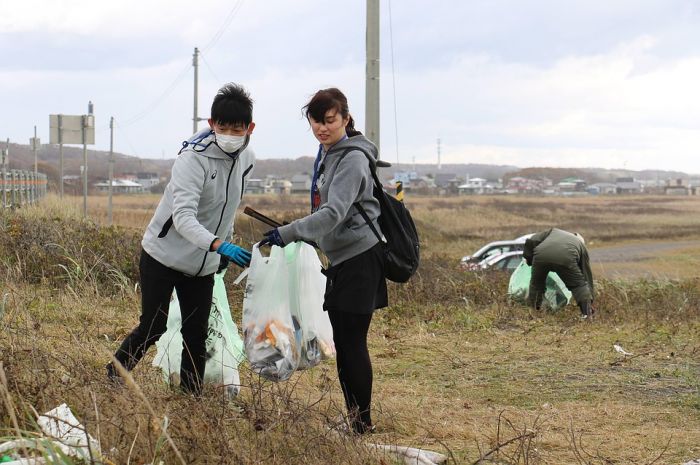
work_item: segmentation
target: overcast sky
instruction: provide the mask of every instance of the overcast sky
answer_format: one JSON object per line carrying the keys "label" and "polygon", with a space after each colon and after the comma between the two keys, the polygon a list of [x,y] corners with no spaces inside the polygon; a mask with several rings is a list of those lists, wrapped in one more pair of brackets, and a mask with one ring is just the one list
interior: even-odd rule
{"label": "overcast sky", "polygon": [[[693,0],[397,0],[381,0],[381,153],[389,161],[436,163],[439,137],[443,163],[470,163],[644,169],[673,169],[700,174],[700,2]],[[94,101],[97,129],[95,149],[109,149],[109,116],[116,118],[115,151],[143,157],[172,158],[192,131],[193,77],[191,64],[194,46],[202,51],[199,76],[200,116],[206,117],[215,92],[224,82],[233,81],[246,85],[255,101],[254,116],[257,126],[251,143],[259,158],[290,158],[315,154],[317,144],[299,110],[315,90],[335,85],[345,92],[360,130],[364,127],[365,2],[361,0],[197,0],[122,0],[116,3],[91,0],[0,0],[0,138],[27,144],[35,124],[43,143],[49,142],[49,114],[85,114],[88,100]]]}

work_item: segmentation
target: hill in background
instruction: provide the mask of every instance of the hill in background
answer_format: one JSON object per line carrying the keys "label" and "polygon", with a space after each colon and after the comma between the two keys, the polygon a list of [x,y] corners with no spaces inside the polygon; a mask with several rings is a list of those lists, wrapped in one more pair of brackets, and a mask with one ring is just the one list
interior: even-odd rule
{"label": "hill in background", "polygon": [[[589,183],[600,182],[611,182],[620,177],[632,177],[639,180],[648,179],[667,179],[688,178],[689,174],[677,171],[650,170],[638,171],[618,169],[614,170],[595,168],[558,168],[536,167],[522,168],[508,165],[466,164],[442,164],[439,170],[437,164],[425,164],[393,163],[391,167],[380,170],[380,176],[385,179],[391,178],[396,171],[414,171],[420,176],[433,176],[439,173],[454,173],[458,178],[477,177],[493,180],[518,176],[533,178],[546,177],[556,182],[562,179],[572,177],[584,179]],[[254,173],[254,178],[263,178],[269,175],[290,178],[296,174],[313,172],[313,157],[307,156],[294,159],[258,159]],[[146,159],[115,152],[114,173],[116,177],[128,173],[154,172],[163,178],[169,177],[174,159]],[[59,146],[44,144],[38,152],[38,161],[39,171],[46,173],[52,183],[57,183],[59,174]],[[109,152],[88,149],[88,174],[91,182],[108,178]],[[33,170],[34,156],[29,145],[9,143],[10,168]],[[83,161],[82,147],[64,146],[64,175],[78,175]]]}

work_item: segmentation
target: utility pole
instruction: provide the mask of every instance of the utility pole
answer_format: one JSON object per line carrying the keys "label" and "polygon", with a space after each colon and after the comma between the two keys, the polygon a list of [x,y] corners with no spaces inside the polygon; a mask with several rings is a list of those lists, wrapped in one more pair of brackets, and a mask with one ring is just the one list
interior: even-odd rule
{"label": "utility pole", "polygon": [[63,135],[62,114],[57,114],[58,126],[58,132],[59,154],[59,185],[60,197],[62,200],[64,193],[64,165],[63,142]]}
{"label": "utility pole", "polygon": [[440,143],[441,143],[440,139],[438,137],[437,142],[437,170],[441,170],[441,147]]}
{"label": "utility pole", "polygon": [[198,66],[199,51],[197,47],[195,47],[193,57],[194,79],[194,95],[193,118],[193,134],[197,132],[198,128],[198,120],[199,122],[198,113]]}
{"label": "utility pole", "polygon": [[34,155],[34,174],[35,178],[36,178],[38,171],[38,155],[37,157],[38,149],[40,144],[40,140],[37,137],[37,128],[35,124],[34,129],[34,136],[31,141],[32,143],[32,148]]}
{"label": "utility pole", "polygon": [[108,203],[108,224],[110,227],[113,223],[113,205],[112,201],[113,189],[113,178],[114,156],[113,148],[114,132],[114,119],[112,116],[110,119],[110,142],[109,163],[108,172],[109,170]]}
{"label": "utility pole", "polygon": [[7,206],[7,184],[6,180],[7,174],[7,166],[9,163],[9,138],[7,138],[6,147],[2,152],[2,158],[1,162],[2,168],[2,196],[3,208]]}
{"label": "utility pole", "polygon": [[83,186],[83,212],[84,218],[87,218],[87,194],[88,190],[87,171],[87,146],[86,129],[88,125],[87,115],[83,115],[82,120],[82,130],[83,152],[83,164],[82,168]]}
{"label": "utility pole", "polygon": [[380,84],[379,80],[380,72],[380,65],[379,61],[380,53],[380,4],[379,0],[367,0],[366,23],[366,75],[365,104],[366,108],[365,123],[365,131],[367,138],[373,142],[379,148],[380,146]]}

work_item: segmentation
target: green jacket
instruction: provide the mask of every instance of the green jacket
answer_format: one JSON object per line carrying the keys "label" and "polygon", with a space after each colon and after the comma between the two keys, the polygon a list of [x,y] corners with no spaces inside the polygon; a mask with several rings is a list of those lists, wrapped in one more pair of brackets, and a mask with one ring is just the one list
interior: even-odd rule
{"label": "green jacket", "polygon": [[585,246],[578,237],[571,233],[557,228],[553,228],[535,234],[525,242],[523,255],[528,265],[532,266],[534,261],[571,268],[576,268],[580,269],[589,285],[592,294],[594,290],[593,280],[589,256]]}

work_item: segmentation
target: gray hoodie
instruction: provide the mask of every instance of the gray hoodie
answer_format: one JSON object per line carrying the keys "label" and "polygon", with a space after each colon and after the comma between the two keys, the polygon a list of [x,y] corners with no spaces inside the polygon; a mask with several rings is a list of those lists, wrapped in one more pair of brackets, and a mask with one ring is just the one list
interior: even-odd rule
{"label": "gray hoodie", "polygon": [[[285,244],[300,240],[315,241],[330,260],[331,265],[336,265],[369,249],[379,241],[353,203],[358,202],[362,205],[377,230],[380,231],[377,219],[380,213],[380,206],[373,194],[373,182],[368,159],[358,148],[362,148],[376,160],[378,155],[377,147],[362,135],[358,135],[339,142],[328,151],[319,168],[320,205],[318,210],[310,215],[278,228],[281,237]],[[347,150],[353,148],[357,148],[344,154]]]}
{"label": "gray hoodie", "polygon": [[208,252],[212,243],[217,238],[230,239],[233,232],[233,220],[255,160],[254,153],[246,147],[236,155],[228,155],[214,143],[215,137],[213,131],[206,129],[194,135],[178,156],[173,166],[171,178],[143,237],[142,246],[146,252],[163,265],[191,276],[205,276],[215,272],[219,264],[219,257],[216,252]]}

